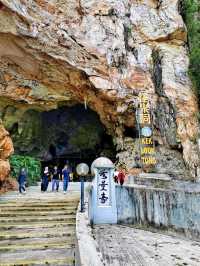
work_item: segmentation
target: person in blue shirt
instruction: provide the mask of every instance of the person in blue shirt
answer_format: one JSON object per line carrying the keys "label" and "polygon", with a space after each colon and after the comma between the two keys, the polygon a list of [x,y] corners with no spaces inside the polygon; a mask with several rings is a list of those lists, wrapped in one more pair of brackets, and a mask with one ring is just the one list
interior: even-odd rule
{"label": "person in blue shirt", "polygon": [[22,194],[22,193],[26,194],[25,184],[27,176],[26,171],[26,169],[22,167],[19,174],[18,178],[19,188],[19,193]]}
{"label": "person in blue shirt", "polygon": [[66,193],[70,179],[70,175],[71,171],[68,165],[69,164],[65,164],[65,165],[62,171],[63,188],[64,194],[66,194]]}

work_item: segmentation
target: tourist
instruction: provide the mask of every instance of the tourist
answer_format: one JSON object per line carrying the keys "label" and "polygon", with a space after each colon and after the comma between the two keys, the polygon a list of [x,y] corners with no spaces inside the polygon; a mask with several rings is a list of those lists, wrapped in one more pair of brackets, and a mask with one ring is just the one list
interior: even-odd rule
{"label": "tourist", "polygon": [[50,174],[48,166],[46,167],[45,167],[42,178],[41,187],[41,191],[45,192],[46,190],[47,192],[50,176]]}
{"label": "tourist", "polygon": [[118,183],[118,176],[119,172],[117,171],[115,171],[114,174],[114,182],[117,183]]}
{"label": "tourist", "polygon": [[63,188],[64,194],[66,194],[66,193],[70,179],[71,171],[68,165],[69,164],[65,164],[65,165],[62,171]]}
{"label": "tourist", "polygon": [[27,176],[26,171],[26,169],[22,167],[19,174],[18,178],[19,188],[19,193],[22,194],[22,193],[26,194],[25,184]]}
{"label": "tourist", "polygon": [[53,193],[55,187],[56,185],[56,190],[58,193],[59,187],[59,182],[60,174],[58,170],[58,167],[56,166],[54,166],[53,174],[52,179],[52,191]]}
{"label": "tourist", "polygon": [[124,170],[119,170],[118,177],[118,181],[122,187],[123,183],[124,185],[125,178],[125,174]]}

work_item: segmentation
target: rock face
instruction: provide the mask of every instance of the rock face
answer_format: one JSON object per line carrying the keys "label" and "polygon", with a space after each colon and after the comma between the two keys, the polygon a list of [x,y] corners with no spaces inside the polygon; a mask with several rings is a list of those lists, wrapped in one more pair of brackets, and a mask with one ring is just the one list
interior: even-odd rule
{"label": "rock face", "polygon": [[2,124],[2,122],[0,119],[0,184],[4,184],[3,183],[8,176],[9,175],[10,167],[8,159],[9,157],[13,152],[13,146],[10,136],[9,138],[9,134],[5,129]]}
{"label": "rock face", "polygon": [[197,117],[198,107],[187,73],[188,67],[187,49],[185,44],[187,36],[186,28],[178,11],[178,0],[166,1],[149,0],[135,1],[124,0],[106,1],[86,0],[74,1],[38,0],[33,2],[25,0],[0,0],[0,93],[1,101],[0,110],[3,117],[10,106],[21,110],[29,108],[43,111],[57,108],[60,103],[70,106],[79,103],[85,103],[93,110],[99,114],[101,120],[116,143],[119,159],[127,164],[128,168],[132,168],[136,166],[135,158],[138,153],[138,139],[129,132],[134,132],[136,125],[135,116],[136,104],[140,91],[148,94],[151,99],[158,163],[156,171],[160,172],[169,170],[177,177],[199,179],[199,159],[197,143],[199,128]]}

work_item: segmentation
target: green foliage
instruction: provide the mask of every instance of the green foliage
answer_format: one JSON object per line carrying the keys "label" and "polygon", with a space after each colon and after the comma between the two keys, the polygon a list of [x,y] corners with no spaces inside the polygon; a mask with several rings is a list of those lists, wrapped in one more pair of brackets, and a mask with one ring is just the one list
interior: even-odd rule
{"label": "green foliage", "polygon": [[28,185],[36,185],[37,181],[39,181],[41,173],[41,165],[40,161],[32,157],[27,156],[13,155],[12,155],[10,159],[11,169],[11,175],[16,178],[18,177],[21,167],[25,167],[27,172],[27,181]]}
{"label": "green foliage", "polygon": [[190,51],[190,67],[189,72],[192,80],[197,90],[198,95],[200,100],[200,70],[199,72],[200,66],[200,1],[198,0],[183,0],[183,15],[187,26],[188,32],[188,39]]}

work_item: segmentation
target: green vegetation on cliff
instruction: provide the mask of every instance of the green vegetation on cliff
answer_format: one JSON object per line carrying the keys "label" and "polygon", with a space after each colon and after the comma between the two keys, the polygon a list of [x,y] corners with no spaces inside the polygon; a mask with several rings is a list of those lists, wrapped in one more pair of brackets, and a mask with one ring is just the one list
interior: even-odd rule
{"label": "green vegetation on cliff", "polygon": [[10,158],[11,172],[11,176],[17,178],[19,174],[21,167],[25,167],[28,175],[27,178],[28,185],[36,185],[37,181],[39,181],[41,173],[41,165],[40,161],[32,157],[28,156],[12,155]]}
{"label": "green vegetation on cliff", "polygon": [[190,76],[197,90],[197,91],[199,98],[199,102],[200,100],[200,1],[198,0],[183,0],[183,15],[187,26],[188,32],[188,40],[190,52],[190,68],[189,73],[190,71]]}

